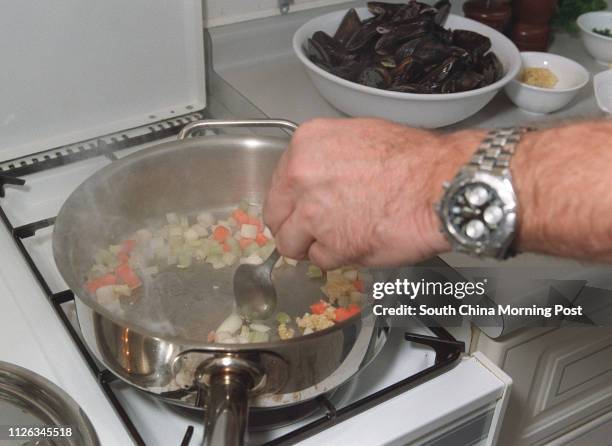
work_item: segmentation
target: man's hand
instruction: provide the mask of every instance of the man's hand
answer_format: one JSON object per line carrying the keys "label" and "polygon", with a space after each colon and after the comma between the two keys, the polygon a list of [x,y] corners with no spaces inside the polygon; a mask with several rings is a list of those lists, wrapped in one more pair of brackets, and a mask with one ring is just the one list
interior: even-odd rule
{"label": "man's hand", "polygon": [[432,206],[442,196],[442,183],[452,179],[486,134],[480,130],[454,133],[452,139],[429,132],[409,128],[382,120],[368,119],[317,119],[300,126],[279,163],[266,202],[264,212],[265,221],[275,235],[280,254],[297,259],[307,258],[324,269],[330,269],[345,265],[386,265],[414,263],[449,249],[448,243],[439,231],[439,223]]}

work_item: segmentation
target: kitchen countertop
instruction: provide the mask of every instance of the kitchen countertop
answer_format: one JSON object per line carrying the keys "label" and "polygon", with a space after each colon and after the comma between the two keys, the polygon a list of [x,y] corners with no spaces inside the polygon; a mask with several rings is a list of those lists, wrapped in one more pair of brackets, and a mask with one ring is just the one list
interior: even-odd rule
{"label": "kitchen countertop", "polygon": [[[312,84],[303,67],[293,52],[291,44],[292,37],[297,28],[309,19],[331,11],[361,6],[364,2],[348,2],[343,4],[290,14],[286,16],[273,17],[214,28],[210,30],[213,42],[213,66],[221,76],[270,117],[281,117],[300,123],[315,117],[337,117],[345,116],[324,100]],[[570,106],[556,113],[545,116],[531,114],[520,110],[501,92],[484,108],[475,115],[448,128],[485,127],[496,127],[551,122],[573,118],[600,116],[605,115],[597,106],[593,93],[592,79]],[[605,70],[605,66],[599,64],[586,53],[578,37],[560,33],[554,36],[549,52],[561,54],[578,62],[593,74]],[[461,14],[461,2],[453,2],[453,13]]]}

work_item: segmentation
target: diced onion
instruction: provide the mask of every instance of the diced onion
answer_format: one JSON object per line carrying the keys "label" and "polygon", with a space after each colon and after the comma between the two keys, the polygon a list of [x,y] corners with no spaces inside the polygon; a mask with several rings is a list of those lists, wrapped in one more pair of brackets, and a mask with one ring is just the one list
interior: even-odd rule
{"label": "diced onion", "polygon": [[354,281],[357,280],[358,276],[358,271],[354,269],[348,269],[342,273],[343,277],[350,281]]}
{"label": "diced onion", "polygon": [[263,262],[262,258],[258,255],[254,253],[254,254],[249,255],[248,257],[244,257],[240,259],[240,264],[245,264],[258,265],[262,263],[264,263]]}
{"label": "diced onion", "polygon": [[268,326],[263,324],[253,323],[251,324],[250,325],[250,329],[254,331],[264,333],[268,332],[271,328]]}
{"label": "diced onion", "polygon": [[241,236],[248,239],[255,239],[257,235],[258,230],[257,226],[249,224],[243,224],[240,231]]}
{"label": "diced onion", "polygon": [[214,222],[214,218],[211,213],[207,212],[202,212],[198,214],[197,219],[198,223],[203,226],[206,227],[211,226]]}
{"label": "diced onion", "polygon": [[220,324],[216,331],[217,335],[220,332],[226,332],[232,335],[236,334],[240,330],[242,326],[242,318],[236,313],[232,313]]}
{"label": "diced onion", "polygon": [[284,260],[288,265],[296,267],[295,266],[297,265],[298,261],[296,260],[285,257],[284,256]]}

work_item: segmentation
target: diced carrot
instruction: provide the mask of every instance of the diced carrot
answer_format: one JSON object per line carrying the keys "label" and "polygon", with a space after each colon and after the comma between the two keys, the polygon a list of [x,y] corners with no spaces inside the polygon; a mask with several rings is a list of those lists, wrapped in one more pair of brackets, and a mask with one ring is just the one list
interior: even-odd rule
{"label": "diced carrot", "polygon": [[239,243],[241,250],[245,250],[253,241],[252,239],[242,238],[239,241]]}
{"label": "diced carrot", "polygon": [[112,274],[108,274],[89,281],[85,284],[86,289],[94,295],[97,289],[103,286],[111,285],[115,285],[117,281],[116,276]]}
{"label": "diced carrot", "polygon": [[328,305],[325,301],[321,300],[320,301],[315,303],[310,306],[311,312],[314,314],[321,314],[325,313],[325,311]]}
{"label": "diced carrot", "polygon": [[247,213],[243,210],[239,208],[232,213],[232,216],[236,222],[240,225],[245,224],[249,222],[249,217]]}
{"label": "diced carrot", "polygon": [[349,318],[361,312],[360,306],[356,304],[351,304],[346,308],[342,307],[335,309],[335,321],[340,322]]}
{"label": "diced carrot", "polygon": [[218,241],[223,243],[226,239],[230,234],[230,233],[229,229],[223,226],[217,226],[214,231],[213,234],[213,238]]}
{"label": "diced carrot", "polygon": [[130,253],[133,251],[136,245],[136,241],[134,240],[125,240],[121,245],[121,252]]}
{"label": "diced carrot", "polygon": [[353,280],[353,285],[355,289],[359,292],[363,292],[364,288],[364,285],[362,280],[358,278],[354,282]]}
{"label": "diced carrot", "polygon": [[266,244],[268,239],[267,238],[262,232],[258,233],[255,239],[256,242],[260,247],[265,245]]}
{"label": "diced carrot", "polygon": [[223,251],[225,252],[229,252],[231,251],[231,247],[226,243],[223,243]]}
{"label": "diced carrot", "polygon": [[136,273],[132,269],[128,264],[124,264],[118,267],[117,267],[115,271],[118,277],[127,285],[132,289],[137,288],[143,284],[140,279]]}
{"label": "diced carrot", "polygon": [[130,256],[127,252],[123,251],[121,251],[117,254],[117,258],[121,264],[124,264],[129,262]]}
{"label": "diced carrot", "polygon": [[248,218],[248,224],[254,225],[257,226],[259,232],[263,231],[263,224],[261,220],[256,217],[250,216]]}

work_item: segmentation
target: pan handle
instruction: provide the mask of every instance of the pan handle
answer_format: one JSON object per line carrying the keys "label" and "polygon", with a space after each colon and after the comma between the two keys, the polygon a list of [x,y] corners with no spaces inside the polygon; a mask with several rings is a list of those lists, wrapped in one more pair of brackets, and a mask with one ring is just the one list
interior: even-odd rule
{"label": "pan handle", "polygon": [[248,406],[249,396],[262,390],[266,385],[266,376],[262,369],[255,362],[229,354],[216,356],[207,360],[199,366],[196,375],[196,381],[198,385],[206,387],[207,399],[207,404],[205,412],[203,446],[243,446],[248,419]]}
{"label": "pan handle", "polygon": [[288,130],[293,133],[298,128],[297,124],[287,120],[273,119],[255,119],[251,120],[202,120],[193,122],[188,124],[182,128],[178,135],[179,140],[185,139],[193,132],[197,130],[202,130],[215,128],[238,127],[273,127]]}

